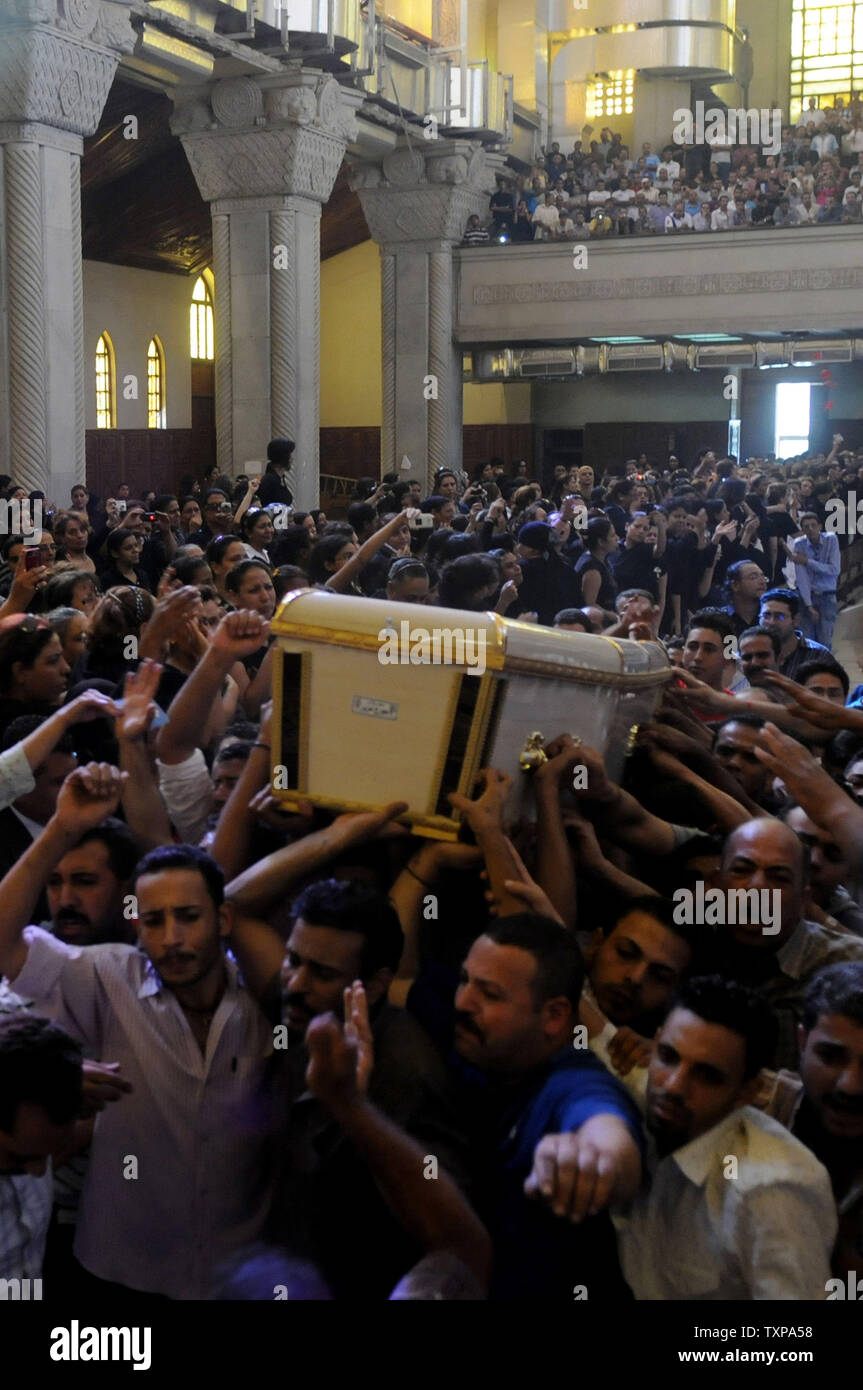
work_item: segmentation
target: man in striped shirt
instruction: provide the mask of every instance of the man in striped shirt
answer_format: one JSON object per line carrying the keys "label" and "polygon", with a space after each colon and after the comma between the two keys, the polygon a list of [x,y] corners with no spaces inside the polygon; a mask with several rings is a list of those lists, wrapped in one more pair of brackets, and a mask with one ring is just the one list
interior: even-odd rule
{"label": "man in striped shirt", "polygon": [[55,814],[39,838],[0,884],[0,970],[38,1012],[59,1022],[96,1057],[119,1064],[119,1075],[132,1086],[121,1106],[107,1106],[96,1123],[74,1250],[84,1270],[107,1284],[102,1293],[194,1299],[207,1297],[217,1264],[260,1235],[269,1206],[270,1186],[263,1156],[265,1121],[255,1105],[274,1035],[223,950],[234,912],[225,901],[221,870],[204,852],[189,846],[167,846],[153,851],[139,864],[135,879],[138,947],[114,942],[84,948],[71,946],[29,922],[39,890],[60,859],[84,833],[116,810],[125,774],[108,765],[92,763],[71,773],[61,788]]}

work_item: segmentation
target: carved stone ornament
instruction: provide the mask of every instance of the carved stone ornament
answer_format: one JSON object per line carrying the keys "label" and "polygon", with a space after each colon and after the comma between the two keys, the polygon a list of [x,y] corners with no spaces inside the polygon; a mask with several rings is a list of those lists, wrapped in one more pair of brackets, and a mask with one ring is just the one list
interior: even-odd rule
{"label": "carved stone ornament", "polygon": [[125,4],[113,3],[109,0],[102,0],[95,26],[91,35],[92,41],[102,47],[111,49],[120,54],[130,54],[135,46],[136,36],[131,24],[129,8]]}
{"label": "carved stone ornament", "polygon": [[457,184],[465,181],[468,175],[468,160],[462,155],[449,155],[439,158],[430,158],[427,162],[426,167],[429,183],[442,183]]}
{"label": "carved stone ornament", "polygon": [[426,182],[425,162],[421,154],[409,149],[399,149],[387,155],[382,162],[383,174],[390,184],[400,188],[410,187]]}
{"label": "carved stone ornament", "polygon": [[241,76],[222,80],[216,83],[211,92],[210,100],[213,112],[217,119],[222,125],[233,128],[249,128],[263,112],[263,100],[260,88],[251,78]]}
{"label": "carved stone ornament", "polygon": [[323,203],[329,198],[343,158],[343,145],[335,140],[309,127],[287,126],[240,133],[229,131],[181,134],[183,144],[202,197],[208,201],[246,197],[297,196]]}
{"label": "carved stone ornament", "polygon": [[641,277],[613,279],[580,280],[503,285],[478,285],[473,287],[472,300],[477,305],[527,304],[581,300],[652,298],[670,298],[696,296],[833,290],[838,289],[863,290],[863,268],[847,267],[801,270],[752,271],[706,275]]}
{"label": "carved stone ornament", "polygon": [[0,43],[2,55],[2,77],[0,81],[0,121],[33,121],[84,136],[95,133],[117,65],[117,55],[72,38],[68,33],[40,28],[19,28],[3,34]]}
{"label": "carved stone ornament", "polygon": [[288,120],[302,124],[306,124],[315,120],[317,113],[317,106],[313,91],[306,87],[295,86],[270,89],[266,96],[266,113],[269,120]]}
{"label": "carved stone ornament", "polygon": [[332,127],[338,123],[341,106],[341,101],[339,84],[332,77],[323,79],[318,89],[318,113],[321,124],[327,127]]}
{"label": "carved stone ornament", "polygon": [[99,14],[99,0],[62,0],[61,12],[65,25],[70,31],[83,37],[89,36],[92,32]]}

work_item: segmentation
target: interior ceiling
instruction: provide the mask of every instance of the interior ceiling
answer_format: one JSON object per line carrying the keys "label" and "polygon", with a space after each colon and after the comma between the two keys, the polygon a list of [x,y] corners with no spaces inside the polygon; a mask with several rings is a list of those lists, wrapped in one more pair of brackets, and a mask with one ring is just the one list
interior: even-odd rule
{"label": "interior ceiling", "polygon": [[[211,264],[212,252],[209,206],[201,198],[178,137],[172,136],[169,125],[172,103],[168,97],[119,78],[114,82],[97,132],[85,142],[81,173],[83,256],[87,258],[136,268],[189,275]],[[347,164],[343,164],[321,222],[321,256],[323,260],[370,238],[358,196],[349,188]],[[137,139],[125,139],[126,118],[133,114],[137,119]]]}

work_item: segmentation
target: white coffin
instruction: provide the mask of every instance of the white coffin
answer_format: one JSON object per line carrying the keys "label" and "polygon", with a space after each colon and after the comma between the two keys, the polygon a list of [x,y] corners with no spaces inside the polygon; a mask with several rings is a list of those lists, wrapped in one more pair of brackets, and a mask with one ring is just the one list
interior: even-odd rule
{"label": "white coffin", "polygon": [[545,742],[566,731],[601,751],[611,776],[620,778],[634,728],[649,719],[672,670],[661,645],[564,632],[482,613],[395,603],[307,590],[286,595],[272,623],[277,649],[274,668],[273,785],[282,805],[295,810],[300,798],[331,810],[372,809],[397,800],[409,803],[404,819],[419,834],[448,839],[458,838],[460,824],[446,797],[451,790],[470,794],[480,767],[495,766],[514,777],[512,815],[533,815],[520,756],[530,735],[540,732]]}

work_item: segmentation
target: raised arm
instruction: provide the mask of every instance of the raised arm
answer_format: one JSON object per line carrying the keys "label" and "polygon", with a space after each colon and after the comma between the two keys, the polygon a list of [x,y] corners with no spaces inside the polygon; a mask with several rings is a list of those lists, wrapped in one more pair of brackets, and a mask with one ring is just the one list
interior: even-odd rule
{"label": "raised arm", "polygon": [[115,731],[119,747],[119,763],[121,771],[127,774],[122,796],[122,804],[128,825],[145,851],[173,842],[171,826],[148,748],[147,737],[156,710],[155,697],[163,667],[154,662],[146,660],[125,677],[123,705],[116,719]]}
{"label": "raised arm", "polygon": [[372,1068],[372,1038],[363,988],[357,984],[345,991],[345,1026],[341,1026],[333,1014],[313,1018],[306,1035],[309,1062],[306,1077],[309,1089],[328,1110],[369,1169],[385,1201],[402,1228],[427,1251],[451,1251],[485,1284],[488,1279],[491,1261],[491,1244],[485,1228],[460,1190],[441,1165],[434,1181],[427,1181],[424,1148],[369,1101],[364,1091]]}
{"label": "raised arm", "polygon": [[503,816],[512,781],[508,775],[495,769],[486,769],[480,773],[485,788],[475,801],[458,793],[449,793],[450,803],[462,813],[463,818],[473,832],[484,860],[490,887],[500,916],[512,915],[523,911],[523,902],[506,888],[507,880],[519,879],[518,866],[505,830]]}
{"label": "raised arm", "polygon": [[779,777],[810,818],[833,836],[851,862],[858,863],[863,859],[863,810],[832,779],[801,744],[781,732],[769,722],[759,733],[756,755],[774,775]]}
{"label": "raised arm", "polygon": [[417,509],[407,507],[367,539],[352,558],[328,580],[325,587],[342,593],[360,573],[396,530],[420,514]]}
{"label": "raised arm", "polygon": [[171,703],[167,723],[158,731],[157,752],[162,763],[172,765],[184,762],[199,746],[202,724],[202,712],[207,711],[219,696],[226,678],[235,662],[258,650],[268,638],[269,624],[258,614],[245,609],[227,614],[221,621],[208,650]]}

